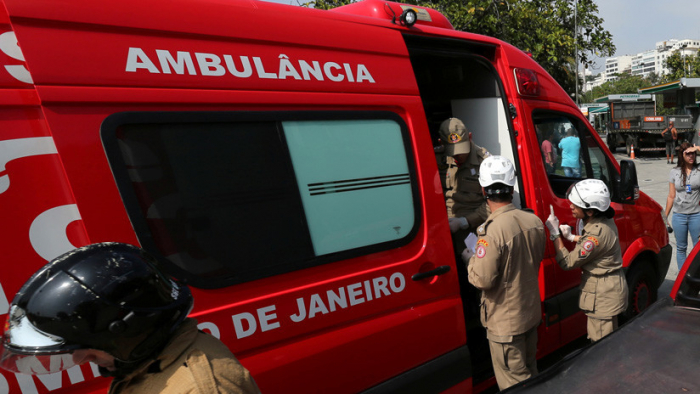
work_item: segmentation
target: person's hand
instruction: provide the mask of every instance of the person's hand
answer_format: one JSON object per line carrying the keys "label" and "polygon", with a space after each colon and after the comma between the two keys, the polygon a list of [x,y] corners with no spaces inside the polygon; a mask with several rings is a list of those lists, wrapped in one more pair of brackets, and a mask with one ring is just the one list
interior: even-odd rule
{"label": "person's hand", "polygon": [[559,234],[559,221],[557,217],[556,217],[554,213],[553,207],[554,206],[550,205],[550,214],[545,223],[545,224],[549,230],[551,235],[555,235]]}
{"label": "person's hand", "polygon": [[569,241],[574,242],[575,240],[575,235],[572,234],[572,230],[570,226],[568,225],[560,225],[559,228],[563,237]]}
{"label": "person's hand", "polygon": [[468,222],[466,218],[462,217],[456,217],[454,218],[450,218],[448,219],[451,232],[454,233],[461,229],[465,229],[468,228]]}
{"label": "person's hand", "polygon": [[673,229],[670,223],[669,222],[668,216],[666,216],[665,215],[664,220],[666,227],[667,231],[669,234],[673,233]]}
{"label": "person's hand", "polygon": [[465,248],[461,255],[462,255],[462,259],[467,265],[472,256],[474,256],[475,252],[470,249],[469,247]]}

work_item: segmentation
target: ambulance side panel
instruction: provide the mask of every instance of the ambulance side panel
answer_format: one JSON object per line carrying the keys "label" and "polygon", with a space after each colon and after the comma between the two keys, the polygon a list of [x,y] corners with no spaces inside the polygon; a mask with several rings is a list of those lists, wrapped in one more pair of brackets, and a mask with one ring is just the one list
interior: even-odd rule
{"label": "ambulance side panel", "polygon": [[[207,263],[172,265],[172,273],[188,279],[196,299],[193,313],[202,328],[225,342],[254,376],[263,392],[305,391],[349,393],[365,390],[411,370],[403,384],[443,389],[470,379],[464,320],[443,197],[426,122],[400,32],[328,18],[314,18],[320,11],[253,3],[202,2],[185,9],[169,1],[73,2],[64,5],[46,1],[5,1],[42,105],[34,117],[45,121],[37,136],[51,134],[57,154],[48,165],[71,182],[63,187],[66,198],[37,210],[36,215],[53,206],[72,205],[80,214],[81,237],[73,236],[73,246],[109,240],[136,244],[175,258],[197,241],[197,252],[215,250],[231,268],[221,267],[229,275],[223,279]],[[379,243],[342,248],[342,242],[328,253],[314,242],[325,233],[312,229],[314,204],[305,187],[313,184],[297,161],[324,156],[325,149],[334,154],[325,173],[337,176],[319,182],[336,185],[351,166],[333,167],[352,159],[384,177],[394,158],[403,157],[405,183],[342,193],[328,215],[362,207],[380,213],[400,209],[371,190],[402,196],[401,225],[393,225],[390,218],[363,230],[388,233]],[[233,202],[245,197],[220,194],[236,190],[235,185],[204,195],[196,185],[228,185],[227,179],[247,180],[237,172],[235,156],[236,151],[253,161],[248,179],[261,179],[253,185],[278,185],[295,204],[279,206],[274,198],[245,212],[249,227],[241,228],[221,222]],[[194,218],[188,210],[151,215],[157,193],[166,183],[151,183],[150,173],[190,197],[212,198]],[[245,263],[253,258],[239,240],[263,240],[268,247],[260,254],[283,257],[311,238],[315,256],[290,262],[262,261],[265,271]],[[259,128],[270,134],[269,145],[234,146],[229,133]],[[38,392],[89,391],[67,374],[50,386],[34,377]],[[284,232],[292,207],[299,210],[298,233]],[[342,149],[345,143],[366,146],[356,159]],[[186,227],[166,227],[183,212],[191,219]],[[376,392],[402,390],[402,383],[388,383]],[[34,272],[45,261],[37,259],[21,269]],[[91,381],[93,372],[86,365],[78,372]],[[188,178],[167,178],[172,170]],[[181,234],[195,234],[194,238],[176,239]],[[19,261],[29,252],[24,251],[13,258]],[[348,133],[359,124],[368,128]],[[367,132],[377,130],[376,139]]]}
{"label": "ambulance side panel", "polygon": [[[0,273],[0,313],[5,316],[12,298],[22,285],[35,271],[49,260],[75,247],[88,243],[88,238],[82,223],[80,212],[75,202],[53,139],[46,122],[23,55],[2,4],[0,5],[0,199],[2,230],[0,241],[4,264]],[[0,376],[0,393],[33,393],[56,389],[66,384],[83,382],[94,377],[91,371],[74,368],[67,372],[64,382],[60,374],[44,375],[40,378],[4,372]]]}

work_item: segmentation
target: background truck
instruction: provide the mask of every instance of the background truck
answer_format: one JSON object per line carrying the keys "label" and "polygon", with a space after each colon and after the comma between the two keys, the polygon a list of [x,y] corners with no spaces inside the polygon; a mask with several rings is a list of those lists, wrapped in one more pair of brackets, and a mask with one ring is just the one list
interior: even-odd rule
{"label": "background truck", "polygon": [[625,147],[627,155],[631,155],[631,150],[633,145],[637,155],[646,152],[665,151],[665,143],[660,133],[668,126],[669,122],[673,121],[678,132],[677,144],[689,139],[692,128],[692,115],[678,115],[656,116],[656,102],[652,100],[652,94],[618,94],[610,95],[596,99],[596,103],[608,103],[608,109],[596,115],[594,121],[595,127],[601,134],[605,134],[608,147],[614,152],[620,145]]}

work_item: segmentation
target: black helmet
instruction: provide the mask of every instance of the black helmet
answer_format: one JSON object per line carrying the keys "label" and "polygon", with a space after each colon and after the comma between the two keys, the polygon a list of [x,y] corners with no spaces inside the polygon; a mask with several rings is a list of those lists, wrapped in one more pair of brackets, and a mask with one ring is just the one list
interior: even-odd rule
{"label": "black helmet", "polygon": [[80,349],[94,349],[106,352],[122,363],[137,363],[161,348],[173,331],[186,317],[194,304],[189,288],[175,282],[160,271],[157,259],[143,250],[134,246],[120,243],[101,243],[82,247],[57,257],[33,275],[17,293],[11,305],[2,340],[0,366],[10,371],[31,374],[53,373],[74,366],[70,352]]}

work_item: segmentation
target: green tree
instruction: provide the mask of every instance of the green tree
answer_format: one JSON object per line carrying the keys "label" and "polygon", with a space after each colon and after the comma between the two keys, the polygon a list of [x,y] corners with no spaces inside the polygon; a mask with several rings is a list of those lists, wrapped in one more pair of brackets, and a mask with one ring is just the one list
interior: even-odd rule
{"label": "green tree", "polygon": [[582,101],[587,103],[594,102],[595,99],[609,95],[616,94],[637,93],[638,89],[652,86],[650,79],[639,76],[634,76],[627,73],[617,74],[616,73],[617,79],[612,81],[606,82],[599,86],[595,87],[583,95]]}
{"label": "green tree", "polygon": [[662,83],[662,76],[654,72],[650,72],[648,76],[647,75],[647,80],[649,81],[652,86]]}
{"label": "green tree", "polygon": [[700,77],[700,57],[698,54],[694,55],[689,55],[683,56],[677,51],[665,59],[666,66],[669,70],[669,74],[664,75],[664,81],[667,82],[678,80],[683,77],[694,78]]}
{"label": "green tree", "polygon": [[[611,34],[601,26],[603,21],[597,14],[598,8],[594,0],[407,0],[406,3],[433,8],[444,14],[451,22],[456,29],[496,37],[532,54],[533,58],[549,72],[566,91],[572,94],[576,91],[576,49],[578,49],[581,70],[594,62],[593,56],[604,57],[613,55],[615,51]],[[323,9],[328,9],[349,3],[351,0],[313,0],[302,5]],[[578,26],[579,34],[574,34],[574,25]],[[577,4],[575,19],[574,8]],[[583,83],[579,80],[579,87]]]}
{"label": "green tree", "polygon": [[355,2],[351,0],[312,0],[312,1],[301,3],[301,6],[319,9],[327,10]]}

